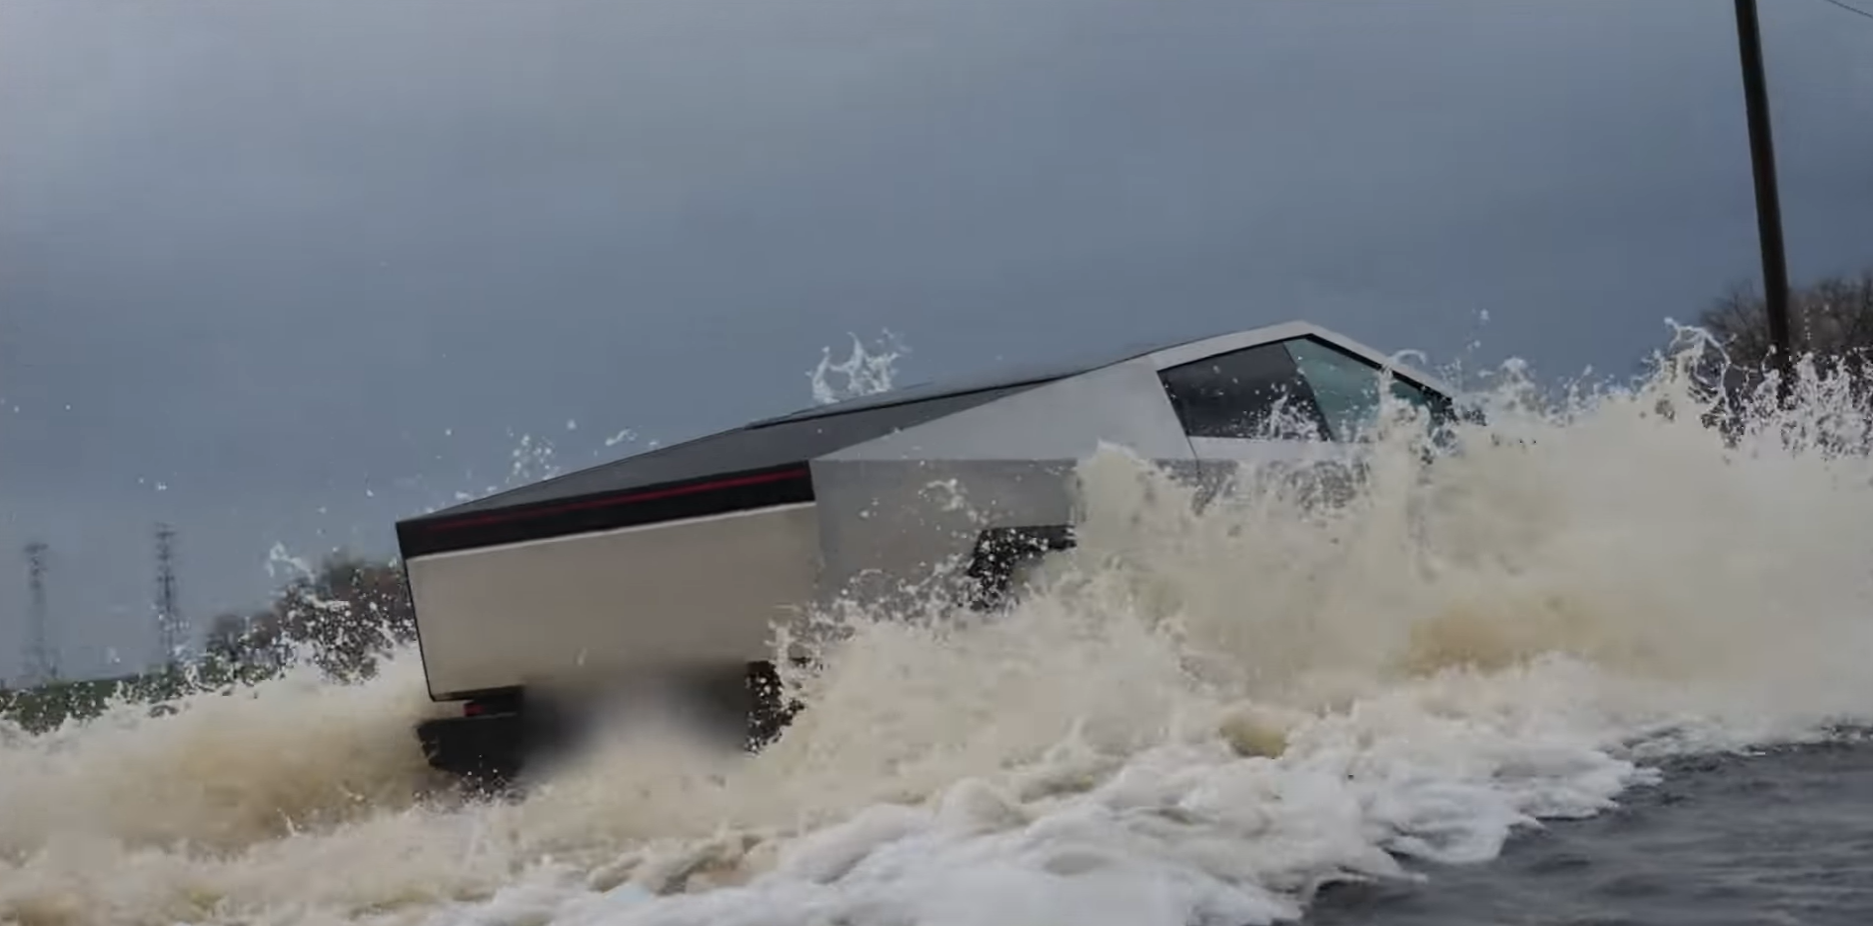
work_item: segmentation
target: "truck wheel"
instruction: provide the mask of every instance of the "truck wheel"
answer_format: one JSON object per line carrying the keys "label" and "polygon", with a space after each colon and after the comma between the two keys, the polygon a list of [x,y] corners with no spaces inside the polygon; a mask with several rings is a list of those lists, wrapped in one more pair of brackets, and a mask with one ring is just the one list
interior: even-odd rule
{"label": "truck wheel", "polygon": [[991,610],[1002,605],[1020,578],[1049,553],[1070,549],[1076,544],[1070,527],[1065,525],[1043,525],[1039,526],[990,528],[979,534],[971,560],[965,574],[972,583],[970,606],[977,610]]}
{"label": "truck wheel", "polygon": [[778,671],[771,661],[749,663],[746,679],[748,698],[747,720],[747,746],[750,751],[757,751],[777,739],[801,708],[797,701],[785,700]]}
{"label": "truck wheel", "polygon": [[720,735],[749,751],[756,751],[776,739],[800,708],[798,703],[785,701],[778,672],[771,661],[755,661],[742,666],[710,670],[695,677],[685,687],[685,712],[707,730]]}

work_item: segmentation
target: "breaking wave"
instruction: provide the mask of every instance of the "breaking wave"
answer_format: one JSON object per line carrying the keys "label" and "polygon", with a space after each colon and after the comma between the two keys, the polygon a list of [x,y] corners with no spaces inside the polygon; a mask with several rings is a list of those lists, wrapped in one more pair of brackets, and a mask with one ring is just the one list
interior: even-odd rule
{"label": "breaking wave", "polygon": [[795,680],[808,709],[769,750],[732,760],[671,730],[641,729],[606,740],[514,803],[455,799],[421,764],[408,728],[429,711],[415,653],[400,653],[376,679],[341,687],[304,670],[227,695],[194,695],[168,717],[126,707],[91,723],[0,742],[0,921],[28,924],[312,923],[645,924],[1251,924],[1298,916],[1321,886],[1344,879],[1410,877],[1413,860],[1485,862],[1522,826],[1604,811],[1662,755],[1817,737],[1872,715],[1873,463],[1858,451],[1866,420],[1836,383],[1807,381],[1795,412],[1757,404],[1731,439],[1705,423],[1689,377],[1672,364],[1636,385],[1583,387],[1561,402],[1542,402],[1514,371],[1484,395],[1490,423],[1461,425],[1456,453],[1433,455],[1404,427],[1375,444],[1363,492],[1336,505],[1308,504],[1290,481],[1264,480],[1198,507],[1188,490],[1112,447],[1081,465],[1086,520],[1078,548],[1051,561],[1019,603],[996,616],[848,614],[819,674]]}

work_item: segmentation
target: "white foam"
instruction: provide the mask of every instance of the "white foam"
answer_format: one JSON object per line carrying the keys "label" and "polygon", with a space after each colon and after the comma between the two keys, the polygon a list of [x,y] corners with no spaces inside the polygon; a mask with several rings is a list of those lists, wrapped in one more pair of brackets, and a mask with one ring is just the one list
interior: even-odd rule
{"label": "white foam", "polygon": [[1408,442],[1378,446],[1367,493],[1340,508],[1307,508],[1271,488],[1194,511],[1183,490],[1114,451],[1082,467],[1088,513],[1080,548],[1050,564],[1036,593],[996,619],[912,621],[860,614],[803,691],[809,708],[779,742],[754,758],[732,758],[670,730],[638,727],[605,742],[515,805],[461,805],[437,796],[407,731],[427,707],[413,653],[393,661],[383,678],[345,689],[297,675],[155,720],[130,712],[54,735],[0,740],[0,916],[28,923],[345,922],[532,924],[1250,924],[1297,916],[1324,882],[1408,876],[1409,860],[1486,861],[1522,826],[1605,810],[1657,754],[1806,737],[1828,722],[1866,720],[1873,702],[1873,569],[1873,465],[1808,441],[1821,429],[1850,438],[1860,419],[1834,396],[1753,436],[1731,450],[1698,421],[1681,383],[1667,379],[1548,412],[1497,402],[1491,426],[1464,434],[1465,453],[1425,468]]}
{"label": "white foam", "polygon": [[[808,374],[813,400],[818,406],[886,391],[894,388],[897,361],[910,352],[902,339],[887,329],[882,333],[881,342],[875,349],[868,349],[855,333],[851,335],[851,352],[845,361],[832,362],[830,347],[824,348],[819,362]],[[843,377],[843,384],[835,384],[830,376]]]}

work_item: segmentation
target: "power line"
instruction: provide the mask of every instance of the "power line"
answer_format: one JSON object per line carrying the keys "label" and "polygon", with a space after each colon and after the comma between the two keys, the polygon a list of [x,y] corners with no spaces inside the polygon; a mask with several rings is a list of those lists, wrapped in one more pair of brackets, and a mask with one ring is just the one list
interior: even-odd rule
{"label": "power line", "polygon": [[1820,0],[1823,2],[1853,14],[1873,20],[1873,12],[1851,5],[1841,0]]}

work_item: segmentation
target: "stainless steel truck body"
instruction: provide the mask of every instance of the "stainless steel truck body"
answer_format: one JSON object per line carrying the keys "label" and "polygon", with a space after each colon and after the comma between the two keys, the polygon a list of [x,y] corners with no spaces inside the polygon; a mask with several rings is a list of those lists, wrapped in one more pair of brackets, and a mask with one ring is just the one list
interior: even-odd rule
{"label": "stainless steel truck body", "polygon": [[[1393,393],[1449,419],[1452,393],[1436,381],[1348,338],[1304,322],[1292,322],[972,382],[917,386],[802,411],[609,462],[398,523],[430,696],[464,703],[463,716],[425,722],[418,733],[432,764],[461,774],[510,776],[543,734],[541,692],[598,692],[638,676],[705,679],[734,711],[759,713],[761,685],[771,683],[772,625],[833,597],[888,596],[907,581],[940,580],[975,588],[984,603],[1001,593],[1017,560],[1071,544],[1074,466],[1104,443],[1122,445],[1141,457],[1199,474],[1250,460],[1297,458],[1320,442],[1357,446],[1356,429],[1376,411],[1383,369]],[[1264,427],[1278,401],[1298,410],[1316,425],[1309,434],[1269,435]]]}

